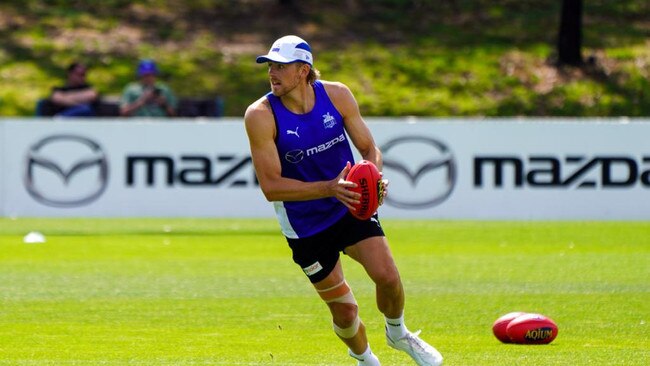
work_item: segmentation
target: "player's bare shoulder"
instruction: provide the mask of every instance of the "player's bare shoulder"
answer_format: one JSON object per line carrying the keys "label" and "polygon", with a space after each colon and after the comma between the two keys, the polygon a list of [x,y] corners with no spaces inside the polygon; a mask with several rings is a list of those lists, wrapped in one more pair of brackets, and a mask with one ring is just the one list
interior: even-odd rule
{"label": "player's bare shoulder", "polygon": [[351,95],[351,91],[346,85],[341,82],[333,81],[327,81],[321,80],[321,84],[322,83],[327,93],[331,99],[336,99],[350,95]]}
{"label": "player's bare shoulder", "polygon": [[269,103],[266,97],[263,96],[248,106],[244,116],[246,121],[254,121],[259,119],[263,119],[266,117],[272,117],[272,111]]}
{"label": "player's bare shoulder", "polygon": [[244,116],[244,120],[247,132],[251,135],[256,135],[260,133],[264,134],[267,130],[271,135],[275,135],[275,126],[273,114],[269,103],[265,96],[263,96],[248,106]]}
{"label": "player's bare shoulder", "polygon": [[322,81],[321,80],[328,95],[335,106],[344,117],[349,115],[358,113],[358,106],[356,100],[348,86],[340,82]]}

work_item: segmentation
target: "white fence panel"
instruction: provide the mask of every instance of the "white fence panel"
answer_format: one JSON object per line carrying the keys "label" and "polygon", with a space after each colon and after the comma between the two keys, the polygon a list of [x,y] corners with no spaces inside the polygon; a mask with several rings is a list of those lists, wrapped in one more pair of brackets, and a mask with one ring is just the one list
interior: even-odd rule
{"label": "white fence panel", "polygon": [[[384,176],[390,180],[388,201],[379,211],[383,217],[407,218],[478,219],[557,219],[650,220],[650,148],[645,140],[650,136],[650,120],[603,119],[597,120],[567,119],[445,119],[368,118],[369,125],[384,156]],[[135,216],[240,217],[272,217],[272,206],[265,201],[255,179],[242,119],[160,121],[93,119],[72,121],[5,119],[0,124],[0,216],[126,217]]]}

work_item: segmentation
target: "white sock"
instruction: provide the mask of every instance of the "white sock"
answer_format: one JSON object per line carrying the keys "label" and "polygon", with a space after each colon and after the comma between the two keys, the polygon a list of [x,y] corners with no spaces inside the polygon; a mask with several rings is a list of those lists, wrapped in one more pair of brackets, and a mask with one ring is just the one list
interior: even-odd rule
{"label": "white sock", "polygon": [[349,350],[349,355],[358,361],[358,366],[380,366],[380,363],[377,357],[373,354],[369,345],[368,344],[366,351],[360,355],[358,355]]}
{"label": "white sock", "polygon": [[385,317],[386,324],[386,328],[389,336],[392,340],[397,340],[405,336],[408,331],[405,325],[404,320],[404,314],[398,318],[393,319]]}

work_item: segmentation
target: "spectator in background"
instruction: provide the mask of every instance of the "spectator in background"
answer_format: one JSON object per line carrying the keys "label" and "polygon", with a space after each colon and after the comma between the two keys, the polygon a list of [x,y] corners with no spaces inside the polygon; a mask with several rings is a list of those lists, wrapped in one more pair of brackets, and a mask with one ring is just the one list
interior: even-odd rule
{"label": "spectator in background", "polygon": [[50,100],[53,115],[64,117],[79,117],[92,116],[96,115],[96,105],[99,100],[99,93],[86,81],[87,67],[83,64],[79,62],[74,62],[67,67],[67,76],[65,85],[53,88]]}
{"label": "spectator in background", "polygon": [[150,60],[143,60],[138,64],[137,71],[137,76],[140,81],[129,83],[125,88],[122,94],[120,105],[120,115],[125,116],[150,117],[161,117],[176,116],[177,100],[170,88],[165,84],[157,80],[159,73],[158,67],[154,61]]}

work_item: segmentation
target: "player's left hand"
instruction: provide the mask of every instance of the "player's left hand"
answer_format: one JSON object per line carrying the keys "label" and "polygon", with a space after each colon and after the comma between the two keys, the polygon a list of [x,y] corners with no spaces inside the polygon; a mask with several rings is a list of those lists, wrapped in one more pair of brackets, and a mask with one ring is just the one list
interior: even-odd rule
{"label": "player's left hand", "polygon": [[380,176],[382,177],[380,187],[380,193],[378,198],[379,204],[379,206],[383,205],[384,201],[384,199],[387,195],[387,190],[389,183],[388,179],[384,179],[382,174],[384,173],[380,172]]}

